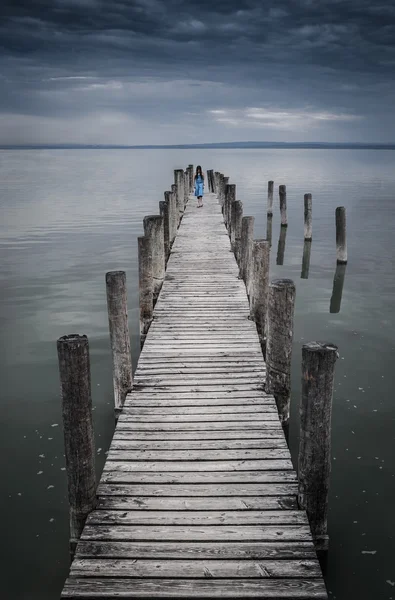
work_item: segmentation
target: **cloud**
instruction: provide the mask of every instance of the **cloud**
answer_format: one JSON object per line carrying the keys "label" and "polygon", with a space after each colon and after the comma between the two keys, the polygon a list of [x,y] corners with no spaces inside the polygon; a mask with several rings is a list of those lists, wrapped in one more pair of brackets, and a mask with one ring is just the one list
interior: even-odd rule
{"label": "cloud", "polygon": [[[395,62],[395,8],[390,0],[374,4],[372,0],[266,0],[199,0],[115,0],[3,0],[0,18],[0,112],[12,122],[0,134],[0,143],[21,136],[19,121],[24,118],[30,123],[29,136],[54,135],[37,130],[40,124],[64,135],[63,120],[67,118],[78,124],[78,136],[91,136],[92,114],[111,143],[124,137],[120,129],[104,126],[109,114],[139,131],[139,136],[162,141],[161,130],[171,126],[174,138],[181,143],[195,129],[195,135],[222,138],[235,128],[241,137],[255,131],[260,138],[267,130],[272,137],[287,134],[319,136],[327,139],[347,136],[359,141],[376,130],[383,140],[392,141],[395,137],[395,127],[392,112],[395,96],[393,69]],[[190,113],[200,116],[200,123],[191,123]],[[225,110],[216,116],[208,110]]]}

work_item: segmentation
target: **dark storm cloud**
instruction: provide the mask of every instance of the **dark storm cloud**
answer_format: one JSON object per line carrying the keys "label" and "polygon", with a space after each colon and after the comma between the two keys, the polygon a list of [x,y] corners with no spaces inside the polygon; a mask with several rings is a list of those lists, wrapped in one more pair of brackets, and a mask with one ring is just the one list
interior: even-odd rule
{"label": "dark storm cloud", "polygon": [[375,4],[366,0],[283,0],[264,2],[257,0],[225,1],[191,0],[119,0],[114,2],[99,0],[16,0],[3,2],[0,26],[0,110],[3,114],[57,119],[90,117],[94,114],[118,114],[133,121],[134,130],[153,122],[174,127],[195,114],[207,114],[219,131],[233,127],[233,139],[253,123],[258,129],[287,130],[339,121],[343,130],[350,123],[355,133],[356,117],[360,117],[359,136],[373,130],[395,133],[387,121],[392,113],[394,94],[393,72],[395,65],[395,6],[388,0]]}

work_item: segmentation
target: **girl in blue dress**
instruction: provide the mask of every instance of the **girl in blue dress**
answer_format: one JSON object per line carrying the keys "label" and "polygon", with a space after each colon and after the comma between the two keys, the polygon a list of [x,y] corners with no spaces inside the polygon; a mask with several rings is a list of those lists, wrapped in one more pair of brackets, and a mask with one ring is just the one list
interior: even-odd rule
{"label": "girl in blue dress", "polygon": [[199,165],[196,169],[196,173],[194,178],[195,188],[194,194],[198,201],[197,207],[199,208],[203,206],[203,200],[202,202],[204,191],[204,174],[203,174],[201,166]]}

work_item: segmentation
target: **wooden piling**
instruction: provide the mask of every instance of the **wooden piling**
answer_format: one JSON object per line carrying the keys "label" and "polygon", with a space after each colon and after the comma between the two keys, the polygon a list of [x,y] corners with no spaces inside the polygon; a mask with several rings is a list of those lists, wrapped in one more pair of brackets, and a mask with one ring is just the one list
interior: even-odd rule
{"label": "wooden piling", "polygon": [[279,188],[279,199],[281,218],[281,226],[282,226],[286,227],[288,223],[287,222],[287,205],[286,186],[284,185],[280,185]]}
{"label": "wooden piling", "polygon": [[250,296],[251,288],[252,256],[253,235],[254,223],[254,217],[246,216],[242,218],[241,240],[240,261],[240,277],[244,280],[248,297]]}
{"label": "wooden piling", "polygon": [[311,250],[312,243],[311,240],[305,240],[304,245],[303,252],[302,265],[301,278],[304,279],[308,279],[310,262]]}
{"label": "wooden piling", "polygon": [[240,267],[241,240],[242,225],[243,211],[243,205],[241,201],[235,200],[233,209],[232,214],[231,237],[231,247],[234,253],[238,266]]}
{"label": "wooden piling", "polygon": [[207,171],[208,190],[210,193],[214,193],[215,189],[214,191],[213,173],[213,170],[211,169]]}
{"label": "wooden piling", "polygon": [[275,279],[269,284],[267,319],[266,364],[266,392],[274,395],[276,402],[280,420],[284,425],[288,424],[290,409],[291,373],[291,365],[293,334],[293,326],[295,295],[295,285],[291,279]]}
{"label": "wooden piling", "polygon": [[140,323],[140,344],[142,348],[150,325],[153,317],[153,287],[152,264],[151,247],[150,238],[141,235],[138,239],[139,282],[139,301]]}
{"label": "wooden piling", "polygon": [[226,187],[227,187],[229,181],[229,177],[222,176],[222,200],[223,210],[225,210],[226,191]]}
{"label": "wooden piling", "polygon": [[113,379],[115,410],[116,417],[118,417],[124,403],[127,393],[131,391],[133,382],[132,379],[132,363],[130,345],[130,340],[128,322],[126,275],[125,271],[113,271],[106,273],[106,284],[108,315],[113,368]]}
{"label": "wooden piling", "polygon": [[252,319],[256,324],[258,335],[262,346],[264,345],[266,322],[268,293],[269,283],[270,251],[270,245],[268,240],[253,240],[252,255],[252,279],[250,303],[250,314]]}
{"label": "wooden piling", "polygon": [[170,254],[170,250],[171,246],[170,241],[170,232],[171,228],[170,217],[169,205],[168,201],[160,201],[159,204],[160,214],[163,218],[164,232],[164,253],[165,265],[166,265]]}
{"label": "wooden piling", "polygon": [[176,191],[173,191],[177,187],[172,185],[172,191],[165,191],[164,194],[164,199],[168,206],[169,218],[169,250],[170,250],[175,238],[176,233],[177,229],[177,222],[178,214],[176,202]]}
{"label": "wooden piling", "polygon": [[346,211],[345,207],[337,207],[335,215],[336,221],[336,241],[337,263],[340,264],[347,264],[347,253],[346,230]]}
{"label": "wooden piling", "polygon": [[194,166],[191,164],[189,164],[188,167],[189,178],[189,182],[188,195],[193,191],[194,185]]}
{"label": "wooden piling", "polygon": [[218,197],[219,191],[219,172],[215,171],[214,174],[214,192]]}
{"label": "wooden piling", "polygon": [[327,532],[328,499],[331,465],[331,420],[335,365],[338,355],[338,349],[335,345],[319,342],[312,342],[302,345],[302,395],[300,409],[300,437],[298,467],[298,477],[299,481],[298,500],[299,506],[307,511],[314,541],[317,550],[327,550],[329,540]]}
{"label": "wooden piling", "polygon": [[190,183],[189,178],[189,173],[188,168],[187,168],[184,173],[184,207],[187,204],[190,192],[189,187]]}
{"label": "wooden piling", "polygon": [[95,507],[96,501],[95,452],[92,413],[91,384],[90,370],[89,345],[87,336],[74,334],[59,338],[57,344],[60,378],[66,467],[68,484],[70,536],[70,551],[72,556],[88,515]]}
{"label": "wooden piling", "polygon": [[152,267],[153,287],[153,301],[155,303],[159,295],[160,290],[163,284],[165,273],[164,231],[164,225],[163,218],[159,215],[144,216],[143,223],[145,236],[150,238],[151,246]]}
{"label": "wooden piling", "polygon": [[176,186],[176,200],[178,212],[178,222],[182,217],[184,212],[185,206],[185,201],[184,178],[184,171],[181,169],[175,169],[174,172],[174,183]]}
{"label": "wooden piling", "polygon": [[309,193],[304,195],[304,237],[305,241],[312,241],[312,194]]}
{"label": "wooden piling", "polygon": [[268,189],[267,208],[267,214],[272,216],[273,212],[273,198],[274,186],[274,182],[272,181],[268,181]]}
{"label": "wooden piling", "polygon": [[230,238],[231,236],[232,211],[234,208],[234,203],[236,199],[236,185],[232,184],[227,184],[225,190],[225,211],[224,216],[225,222],[229,236]]}

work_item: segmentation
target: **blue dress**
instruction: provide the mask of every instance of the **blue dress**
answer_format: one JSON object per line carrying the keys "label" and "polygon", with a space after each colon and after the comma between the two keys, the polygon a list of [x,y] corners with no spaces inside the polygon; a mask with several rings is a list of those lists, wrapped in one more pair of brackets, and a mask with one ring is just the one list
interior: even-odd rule
{"label": "blue dress", "polygon": [[195,197],[203,196],[204,185],[204,181],[203,177],[200,174],[196,177],[195,182],[195,191],[194,193]]}

